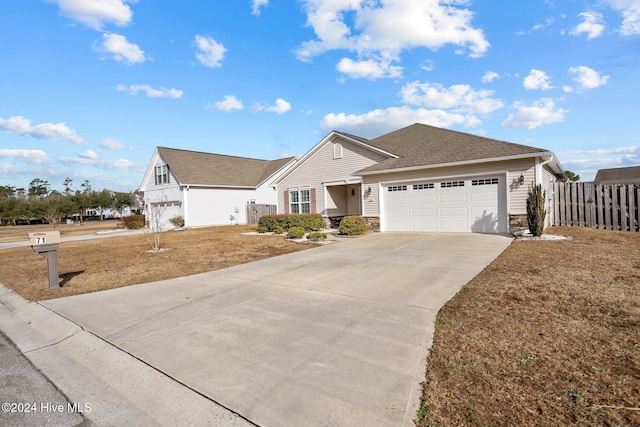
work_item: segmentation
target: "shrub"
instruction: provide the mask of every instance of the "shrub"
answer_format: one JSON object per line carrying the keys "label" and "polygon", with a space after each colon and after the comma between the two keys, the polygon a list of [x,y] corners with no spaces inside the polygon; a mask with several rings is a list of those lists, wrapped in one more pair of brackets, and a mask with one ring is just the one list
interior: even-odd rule
{"label": "shrub", "polygon": [[339,228],[340,234],[347,235],[356,235],[365,234],[368,230],[366,219],[360,216],[345,216],[340,223]]}
{"label": "shrub", "polygon": [[145,227],[146,223],[145,215],[141,214],[134,214],[132,215],[123,217],[121,221],[126,229],[140,229]]}
{"label": "shrub", "polygon": [[546,191],[542,189],[542,185],[540,184],[536,185],[532,183],[527,198],[527,220],[530,232],[535,236],[539,236],[543,234],[546,214],[545,206]]}
{"label": "shrub", "polygon": [[268,231],[267,227],[263,226],[258,226],[256,230],[259,233],[266,233]]}
{"label": "shrub", "polygon": [[261,226],[267,227],[268,231],[275,231],[275,227],[280,227],[285,231],[293,227],[300,227],[308,231],[317,231],[323,228],[322,216],[319,214],[279,214],[275,215],[264,215],[258,220],[258,225]]}
{"label": "shrub", "polygon": [[307,237],[308,239],[312,241],[319,241],[324,240],[327,238],[327,234],[320,232],[311,232]]}
{"label": "shrub", "polygon": [[305,231],[304,228],[300,227],[291,227],[288,231],[288,236],[293,239],[297,238],[301,238],[305,235]]}
{"label": "shrub", "polygon": [[273,231],[276,234],[283,234],[285,231],[282,227],[278,226],[276,226]]}
{"label": "shrub", "polygon": [[173,226],[177,228],[181,228],[184,227],[185,223],[185,221],[183,217],[179,215],[177,215],[169,219],[169,221]]}

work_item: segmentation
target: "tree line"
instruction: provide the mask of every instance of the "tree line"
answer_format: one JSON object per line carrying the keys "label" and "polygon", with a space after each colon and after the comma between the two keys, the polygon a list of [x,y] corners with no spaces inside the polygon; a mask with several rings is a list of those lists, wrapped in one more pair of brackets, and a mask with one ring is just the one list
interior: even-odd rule
{"label": "tree line", "polygon": [[76,218],[82,223],[88,209],[95,209],[99,214],[102,221],[104,209],[115,209],[122,215],[123,209],[127,207],[136,208],[138,197],[133,193],[117,192],[104,189],[100,191],[93,190],[88,180],[84,180],[79,189],[73,190],[73,180],[67,178],[64,182],[64,192],[52,190],[48,181],[37,178],[31,181],[27,189],[14,187],[9,185],[0,186],[0,225],[15,225],[40,221],[45,221],[55,226],[65,218]]}

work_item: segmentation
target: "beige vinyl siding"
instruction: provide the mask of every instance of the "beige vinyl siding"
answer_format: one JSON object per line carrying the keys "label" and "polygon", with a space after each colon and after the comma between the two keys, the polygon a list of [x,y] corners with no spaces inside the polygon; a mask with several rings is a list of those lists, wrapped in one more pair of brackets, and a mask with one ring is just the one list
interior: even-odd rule
{"label": "beige vinyl siding", "polygon": [[[346,184],[346,182],[360,179],[352,173],[379,162],[387,157],[341,138],[337,137],[322,146],[301,164],[296,166],[295,170],[281,182],[278,185],[278,212],[285,213],[284,198],[284,193],[290,189],[305,188],[316,188],[316,213],[326,214],[324,184]],[[343,148],[342,158],[334,159],[334,149],[335,143],[340,143]]]}
{"label": "beige vinyl siding", "polygon": [[[508,204],[507,210],[508,214],[519,214],[526,213],[526,200],[529,186],[535,180],[535,159],[527,159],[486,163],[459,166],[417,170],[405,172],[390,173],[377,175],[364,175],[363,190],[365,192],[363,216],[380,216],[380,205],[379,184],[404,181],[431,180],[449,177],[483,175],[495,173],[504,175],[506,171],[507,180],[506,184]],[[526,180],[523,185],[518,184],[518,179],[522,173]],[[366,190],[371,187],[371,194],[367,197]]]}

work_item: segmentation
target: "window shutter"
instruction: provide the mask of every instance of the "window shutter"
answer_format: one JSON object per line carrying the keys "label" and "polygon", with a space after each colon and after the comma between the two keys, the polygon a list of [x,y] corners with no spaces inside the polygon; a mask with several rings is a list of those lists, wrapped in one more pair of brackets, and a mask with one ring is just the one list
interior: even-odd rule
{"label": "window shutter", "polygon": [[154,179],[155,185],[158,185],[158,181],[157,166],[155,166],[153,171],[154,175]]}
{"label": "window shutter", "polygon": [[284,213],[287,214],[290,212],[289,199],[289,192],[290,191],[286,190],[284,192]]}
{"label": "window shutter", "polygon": [[315,188],[311,188],[310,191],[310,212],[315,214],[316,212],[316,190]]}

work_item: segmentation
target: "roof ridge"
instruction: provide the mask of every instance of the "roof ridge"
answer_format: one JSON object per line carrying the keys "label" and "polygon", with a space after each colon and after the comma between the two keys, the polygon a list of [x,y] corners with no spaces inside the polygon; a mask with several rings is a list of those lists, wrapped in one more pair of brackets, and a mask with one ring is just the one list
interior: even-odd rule
{"label": "roof ridge", "polygon": [[286,158],[292,158],[296,156],[294,156],[281,158],[269,160],[265,159],[258,159],[260,158],[242,156],[226,154],[214,153],[201,151],[184,149],[178,148],[165,147],[157,146],[158,149],[163,149],[168,150],[179,151],[197,154],[203,154],[223,157],[227,157],[247,160],[251,160],[268,162],[277,161]]}

